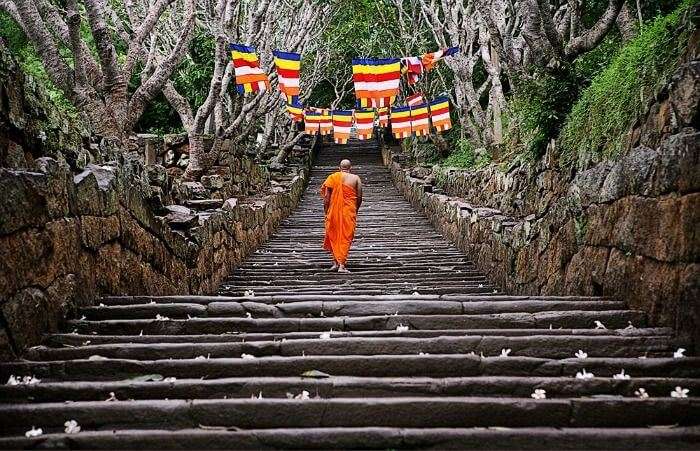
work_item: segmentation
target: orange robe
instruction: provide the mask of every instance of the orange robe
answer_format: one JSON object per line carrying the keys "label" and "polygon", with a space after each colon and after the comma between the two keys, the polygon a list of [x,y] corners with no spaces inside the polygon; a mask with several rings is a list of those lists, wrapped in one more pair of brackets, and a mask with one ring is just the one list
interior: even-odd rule
{"label": "orange robe", "polygon": [[331,252],[338,263],[345,265],[351,244],[353,240],[356,226],[357,206],[357,194],[355,189],[342,183],[343,177],[343,172],[337,172],[330,175],[323,184],[321,188],[321,195],[325,196],[326,190],[331,189],[331,197],[329,206],[325,216],[325,235],[323,248]]}

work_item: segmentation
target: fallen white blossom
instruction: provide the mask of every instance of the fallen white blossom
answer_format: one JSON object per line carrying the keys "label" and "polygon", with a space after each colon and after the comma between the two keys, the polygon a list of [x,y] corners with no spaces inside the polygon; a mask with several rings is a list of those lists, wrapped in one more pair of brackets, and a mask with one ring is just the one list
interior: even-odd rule
{"label": "fallen white blossom", "polygon": [[171,319],[169,317],[158,314],[157,314],[155,319],[158,321],[166,321]]}
{"label": "fallen white blossom", "polygon": [[11,386],[15,385],[19,385],[21,382],[21,380],[13,375],[12,376],[11,374],[6,383],[6,385],[11,385]]}
{"label": "fallen white blossom", "polygon": [[628,380],[631,378],[627,373],[626,375],[624,370],[623,368],[619,374],[617,374],[613,375],[613,379],[620,380]]}
{"label": "fallen white blossom", "polygon": [[598,329],[607,329],[605,325],[600,321],[599,320],[595,320],[595,328]]}
{"label": "fallen white blossom", "polygon": [[485,286],[482,284],[478,284],[478,288],[482,288]]}
{"label": "fallen white blossom", "polygon": [[505,349],[505,348],[501,350],[500,357],[508,357],[511,352],[511,349]]}
{"label": "fallen white blossom", "polygon": [[248,354],[244,353],[241,354],[241,359],[254,359],[257,358],[253,355]]}
{"label": "fallen white blossom", "polygon": [[578,350],[577,354],[576,352],[575,355],[576,357],[580,359],[586,359],[588,356],[588,354],[581,350]]}
{"label": "fallen white blossom", "polygon": [[195,360],[206,360],[207,358],[205,356],[201,355],[196,357],[195,356]]}
{"label": "fallen white blossom", "polygon": [[582,369],[582,371],[576,373],[576,378],[579,379],[590,379],[595,377],[593,373],[589,373],[584,369]]}
{"label": "fallen white blossom", "polygon": [[634,394],[641,399],[645,399],[649,398],[649,394],[647,393],[645,389],[640,387],[640,388],[635,391]]}
{"label": "fallen white blossom", "polygon": [[409,331],[409,326],[403,325],[399,325],[396,327],[396,331],[399,332],[405,332]]}
{"label": "fallen white blossom", "polygon": [[304,390],[298,395],[294,396],[294,399],[298,399],[303,400],[310,399],[309,392],[305,390]]}
{"label": "fallen white blossom", "polygon": [[66,430],[64,430],[66,434],[73,434],[81,432],[81,428],[75,420],[69,420],[64,423],[65,429]]}
{"label": "fallen white blossom", "polygon": [[247,297],[254,297],[255,295],[254,291],[252,290],[247,290],[244,292],[244,296]]}
{"label": "fallen white blossom", "polygon": [[543,389],[535,389],[535,390],[531,395],[532,398],[535,399],[546,399],[546,391]]}
{"label": "fallen white blossom", "polygon": [[110,392],[109,394],[109,398],[105,400],[107,402],[118,401],[114,392]]}
{"label": "fallen white blossom", "polygon": [[411,294],[414,296],[418,296],[421,294],[417,291],[415,291]]}
{"label": "fallen white blossom", "polygon": [[175,377],[167,377],[163,379],[163,382],[173,382],[177,380],[177,378]]}
{"label": "fallen white blossom", "polygon": [[686,349],[682,348],[679,348],[674,352],[673,357],[676,358],[681,358],[685,357],[684,353],[686,352]]}
{"label": "fallen white blossom", "polygon": [[246,318],[252,319],[252,314],[250,312],[246,312]]}
{"label": "fallen white blossom", "polygon": [[324,332],[319,335],[320,340],[321,339],[330,339],[331,337],[331,333],[329,332]]}
{"label": "fallen white blossom", "polygon": [[689,389],[686,389],[679,386],[677,386],[674,391],[671,392],[671,397],[676,398],[686,398],[688,397]]}
{"label": "fallen white blossom", "polygon": [[626,330],[629,330],[636,329],[634,325],[633,325],[631,321],[628,321],[628,326],[625,327]]}
{"label": "fallen white blossom", "polygon": [[43,430],[40,428],[35,428],[33,425],[32,428],[29,430],[25,432],[25,437],[29,438],[34,437],[40,436],[43,434]]}

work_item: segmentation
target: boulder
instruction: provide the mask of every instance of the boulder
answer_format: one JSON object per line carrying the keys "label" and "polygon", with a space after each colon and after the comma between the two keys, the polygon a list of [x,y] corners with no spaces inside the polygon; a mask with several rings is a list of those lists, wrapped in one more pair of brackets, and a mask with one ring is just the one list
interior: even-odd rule
{"label": "boulder", "polygon": [[201,183],[205,188],[217,190],[223,188],[224,184],[224,178],[219,175],[209,175],[201,177]]}

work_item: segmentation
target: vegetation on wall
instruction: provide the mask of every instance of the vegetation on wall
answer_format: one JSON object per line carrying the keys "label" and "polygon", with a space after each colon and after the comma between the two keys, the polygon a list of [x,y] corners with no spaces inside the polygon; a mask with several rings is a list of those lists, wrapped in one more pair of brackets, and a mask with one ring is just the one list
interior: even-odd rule
{"label": "vegetation on wall", "polygon": [[644,110],[645,104],[655,91],[669,76],[675,68],[674,64],[687,44],[690,33],[690,22],[687,16],[696,0],[687,0],[673,12],[654,20],[643,27],[639,35],[622,48],[605,69],[592,80],[591,84],[582,94],[572,109],[562,129],[560,139],[563,163],[570,166],[575,164],[582,168],[592,161],[616,156],[625,146],[628,130],[637,116]]}

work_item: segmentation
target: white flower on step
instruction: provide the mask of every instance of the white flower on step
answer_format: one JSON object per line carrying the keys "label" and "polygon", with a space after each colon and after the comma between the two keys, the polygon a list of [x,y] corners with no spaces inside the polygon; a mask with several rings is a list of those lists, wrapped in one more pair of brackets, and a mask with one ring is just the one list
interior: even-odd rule
{"label": "white flower on step", "polygon": [[633,325],[631,321],[628,321],[628,326],[625,327],[626,330],[631,330],[636,329],[634,325]]}
{"label": "white flower on step", "polygon": [[107,306],[103,303],[99,303],[99,307],[105,307]]}
{"label": "white flower on step", "polygon": [[78,335],[78,331],[77,329],[73,329],[72,332],[69,333],[72,335]]}
{"label": "white flower on step", "polygon": [[498,293],[498,290],[493,290],[493,293],[496,294]]}
{"label": "white flower on step", "polygon": [[320,340],[321,339],[330,339],[331,337],[331,332],[324,332],[319,335]]}
{"label": "white flower on step", "polygon": [[163,379],[163,382],[174,382],[178,379],[175,377],[167,377]]}
{"label": "white flower on step", "polygon": [[246,312],[246,318],[252,319],[252,314],[250,312]]}
{"label": "white flower on step", "polygon": [[537,400],[540,399],[546,399],[546,391],[543,389],[535,389],[535,390],[531,395],[532,398]]}
{"label": "white flower on step", "polygon": [[391,255],[389,255],[385,258],[388,260],[391,260],[392,259]]}
{"label": "white flower on step", "polygon": [[255,394],[251,395],[251,399],[263,399],[263,395],[261,390],[257,396]]}
{"label": "white flower on step", "polygon": [[401,325],[401,324],[397,326],[396,329],[397,332],[405,332],[409,331],[409,326],[403,325]]}
{"label": "white flower on step", "polygon": [[482,288],[485,286],[482,284],[478,284],[478,288]]}
{"label": "white flower on step", "polygon": [[584,369],[582,369],[582,371],[576,373],[576,378],[579,379],[590,379],[595,377],[593,373],[589,373]]}
{"label": "white flower on step", "polygon": [[154,305],[156,304],[156,301],[155,300],[151,300],[149,303],[149,304]]}
{"label": "white flower on step", "polygon": [[38,384],[40,381],[40,379],[36,378],[32,375],[33,376],[26,376],[22,378],[22,384],[27,385],[31,385]]}
{"label": "white flower on step", "polygon": [[15,385],[19,385],[21,382],[21,380],[13,375],[11,375],[8,379],[6,383],[6,385],[11,385],[11,386]]}
{"label": "white flower on step", "polygon": [[89,345],[91,342],[91,340],[87,340],[81,343],[83,344],[81,345],[85,346]]}
{"label": "white flower on step", "polygon": [[305,390],[304,390],[298,395],[294,396],[294,399],[305,400],[310,399],[309,392]]}
{"label": "white flower on step", "polygon": [[679,386],[677,386],[674,391],[671,392],[671,397],[676,398],[686,398],[688,397],[689,389],[686,389]]}
{"label": "white flower on step", "polygon": [[511,349],[505,349],[505,348],[501,350],[500,357],[508,357],[511,352]]}
{"label": "white flower on step", "polygon": [[254,359],[257,358],[253,355],[248,354],[244,353],[241,354],[241,359]]}
{"label": "white flower on step", "polygon": [[118,401],[114,392],[110,392],[109,394],[109,398],[105,400],[107,402]]}
{"label": "white flower on step", "polygon": [[417,354],[420,356],[430,355],[428,354],[430,353],[423,352],[422,351]]}
{"label": "white flower on step", "polygon": [[33,425],[32,428],[29,430],[25,432],[25,437],[29,438],[43,435],[43,430],[40,428],[35,428]]}
{"label": "white flower on step", "polygon": [[171,319],[169,317],[158,314],[157,314],[155,319],[158,321],[166,321]]}
{"label": "white flower on step", "polygon": [[141,330],[139,334],[139,336],[143,336],[143,330]]}
{"label": "white flower on step", "polygon": [[415,291],[411,294],[414,296],[418,296],[421,294],[417,291]]}
{"label": "white flower on step", "polygon": [[647,393],[645,389],[640,387],[640,388],[635,391],[634,393],[637,397],[641,399],[645,399],[649,398],[649,394]]}
{"label": "white flower on step", "polygon": [[619,374],[617,374],[613,375],[613,379],[620,380],[628,380],[631,378],[627,373],[626,375],[624,370],[623,368]]}
{"label": "white flower on step", "polygon": [[580,359],[586,359],[588,356],[588,354],[581,350],[578,350],[577,354],[576,352],[575,355],[576,357]]}
{"label": "white flower on step", "polygon": [[66,434],[73,434],[81,432],[81,428],[75,420],[69,420],[64,423],[65,429],[66,430],[64,430]]}
{"label": "white flower on step", "polygon": [[684,353],[686,352],[686,349],[682,348],[679,348],[674,352],[673,357],[676,358],[681,358],[685,357]]}
{"label": "white flower on step", "polygon": [[255,295],[254,291],[252,290],[247,290],[244,292],[244,296],[247,297],[254,297]]}
{"label": "white flower on step", "polygon": [[596,327],[594,328],[599,329],[607,329],[605,325],[600,321],[599,320],[595,320],[594,322]]}
{"label": "white flower on step", "polygon": [[85,321],[86,320],[86,316],[84,314],[80,319],[81,321]]}
{"label": "white flower on step", "polygon": [[207,358],[205,356],[202,355],[195,357],[194,361],[195,360],[206,360]]}
{"label": "white flower on step", "polygon": [[101,360],[107,360],[107,357],[106,357],[99,355],[95,354],[88,357],[88,360],[94,361]]}

